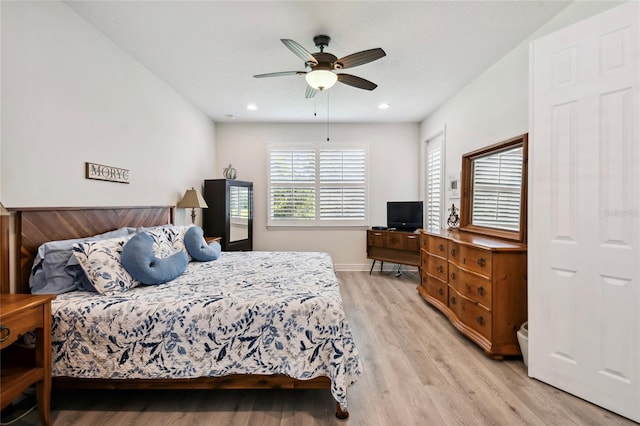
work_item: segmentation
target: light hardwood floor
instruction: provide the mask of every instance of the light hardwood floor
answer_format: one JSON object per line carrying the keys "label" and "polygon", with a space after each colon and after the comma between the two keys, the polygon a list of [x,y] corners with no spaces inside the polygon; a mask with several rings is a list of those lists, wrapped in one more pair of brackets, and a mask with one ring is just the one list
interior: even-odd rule
{"label": "light hardwood floor", "polygon": [[[334,417],[334,402],[328,391],[309,390],[297,391],[272,390],[264,391],[223,390],[209,391],[53,391],[52,418],[55,425],[373,425],[631,425],[635,423],[528,377],[521,358],[496,361],[486,358],[478,347],[456,331],[444,316],[424,302],[416,292],[417,273],[396,277],[391,273],[339,272],[345,308],[363,361],[364,373],[349,392],[350,419],[341,422]],[[13,425],[39,425],[36,411]]]}

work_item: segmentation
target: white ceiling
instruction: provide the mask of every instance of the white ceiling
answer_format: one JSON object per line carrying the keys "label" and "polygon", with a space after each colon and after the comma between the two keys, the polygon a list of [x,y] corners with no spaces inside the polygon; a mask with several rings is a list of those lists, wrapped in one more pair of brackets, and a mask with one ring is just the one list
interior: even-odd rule
{"label": "white ceiling", "polygon": [[[326,120],[328,111],[331,122],[418,122],[512,49],[566,6],[568,1],[530,1],[316,1],[224,1],[67,1],[68,5],[216,122],[242,121],[271,122],[310,122]],[[252,75],[280,71],[304,70],[303,62],[279,41],[283,38],[293,39],[311,52],[316,52],[312,37],[319,34],[329,35],[332,40],[326,51],[339,57],[380,46],[386,51],[387,57],[344,71],[379,84],[374,91],[361,90],[340,83],[311,99],[304,98],[306,83],[302,75],[257,79]],[[390,104],[390,109],[380,110],[377,106],[383,102]],[[251,102],[259,108],[254,111],[245,109]]]}

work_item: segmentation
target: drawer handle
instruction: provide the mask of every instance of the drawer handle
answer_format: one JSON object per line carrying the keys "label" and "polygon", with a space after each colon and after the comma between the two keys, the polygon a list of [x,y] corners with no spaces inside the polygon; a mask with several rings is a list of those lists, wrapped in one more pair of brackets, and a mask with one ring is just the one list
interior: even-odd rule
{"label": "drawer handle", "polygon": [[452,272],[450,275],[452,280],[455,280],[456,279],[456,275],[455,272]]}
{"label": "drawer handle", "polygon": [[484,320],[482,316],[478,316],[477,319],[476,319],[479,325],[483,325],[484,324]]}
{"label": "drawer handle", "polygon": [[438,288],[438,293],[439,295],[443,295],[444,291],[443,292],[443,288]]}
{"label": "drawer handle", "polygon": [[438,247],[438,248],[440,251],[444,251],[444,247],[443,244],[440,244]]}
{"label": "drawer handle", "polygon": [[456,304],[456,297],[454,296],[455,297],[451,297],[451,304],[454,304],[452,305]]}
{"label": "drawer handle", "polygon": [[477,262],[480,267],[484,267],[486,263],[485,259],[483,258],[479,258]]}
{"label": "drawer handle", "polygon": [[2,325],[0,325],[0,342],[2,342],[6,340],[10,337],[10,330],[9,328]]}
{"label": "drawer handle", "polygon": [[451,249],[450,252],[451,256],[455,256],[456,255],[456,251],[455,249]]}
{"label": "drawer handle", "polygon": [[437,268],[437,272],[442,273],[444,269],[442,265],[439,265]]}
{"label": "drawer handle", "polygon": [[482,296],[483,295],[485,294],[485,291],[483,287],[481,285],[477,290],[478,294]]}
{"label": "drawer handle", "polygon": [[418,237],[416,236],[407,236],[408,239],[415,239]]}
{"label": "drawer handle", "polygon": [[377,236],[382,236],[382,234],[380,233],[375,233],[372,235]]}

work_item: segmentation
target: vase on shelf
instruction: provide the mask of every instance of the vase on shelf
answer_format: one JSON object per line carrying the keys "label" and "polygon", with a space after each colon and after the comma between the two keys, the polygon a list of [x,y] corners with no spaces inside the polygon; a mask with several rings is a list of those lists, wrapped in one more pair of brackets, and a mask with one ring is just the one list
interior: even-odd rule
{"label": "vase on shelf", "polygon": [[226,167],[223,171],[223,174],[226,179],[236,179],[237,175],[237,172],[235,168],[234,169],[231,163],[230,163],[227,168]]}
{"label": "vase on shelf", "polygon": [[450,214],[447,220],[447,224],[449,225],[449,229],[455,229],[459,228],[460,224],[460,218],[458,214],[459,210],[455,205],[456,204],[452,204],[451,208],[447,210],[449,210]]}

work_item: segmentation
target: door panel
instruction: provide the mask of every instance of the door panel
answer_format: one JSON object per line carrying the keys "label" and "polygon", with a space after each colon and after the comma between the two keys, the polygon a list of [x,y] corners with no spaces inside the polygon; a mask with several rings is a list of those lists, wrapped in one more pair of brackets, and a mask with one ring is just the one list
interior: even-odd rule
{"label": "door panel", "polygon": [[529,375],[640,422],[640,191],[640,152],[638,92],[640,71],[638,63],[640,32],[638,28],[639,6],[637,2],[629,2],[535,41],[531,44],[531,112],[529,158]]}

